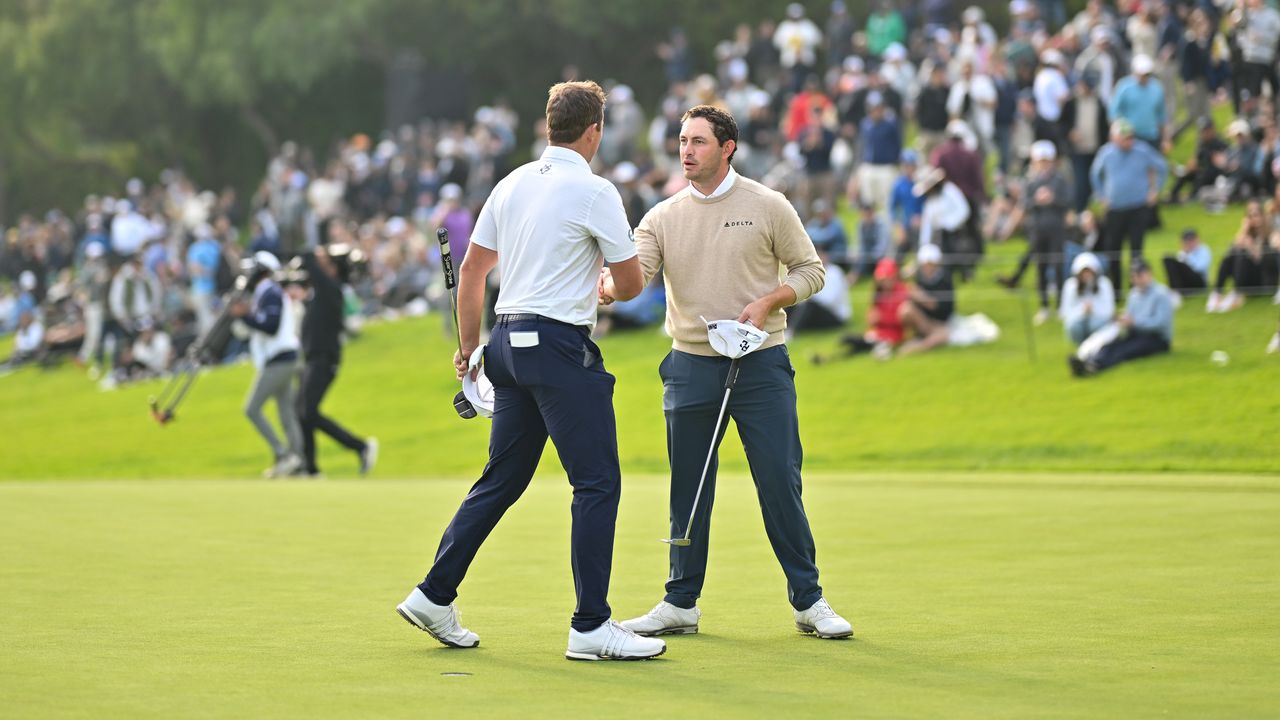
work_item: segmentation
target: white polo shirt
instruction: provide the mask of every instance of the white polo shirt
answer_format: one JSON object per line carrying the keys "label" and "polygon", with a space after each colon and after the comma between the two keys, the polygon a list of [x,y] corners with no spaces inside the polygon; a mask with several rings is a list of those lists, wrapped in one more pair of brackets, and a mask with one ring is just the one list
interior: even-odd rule
{"label": "white polo shirt", "polygon": [[593,173],[583,156],[569,148],[549,146],[538,160],[519,167],[497,184],[478,217],[470,242],[497,252],[501,286],[496,306],[497,314],[534,313],[574,325],[594,327],[598,302],[597,281],[604,260],[619,262],[635,257],[636,251],[620,196],[613,183]]}

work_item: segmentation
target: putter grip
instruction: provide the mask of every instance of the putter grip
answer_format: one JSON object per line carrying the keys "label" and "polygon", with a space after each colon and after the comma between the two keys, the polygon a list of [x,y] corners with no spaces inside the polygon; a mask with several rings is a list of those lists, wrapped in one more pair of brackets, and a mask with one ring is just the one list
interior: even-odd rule
{"label": "putter grip", "polygon": [[449,291],[456,288],[456,277],[450,250],[449,241],[449,231],[442,227],[437,230],[437,237],[440,247],[441,259],[446,287]]}
{"label": "putter grip", "polygon": [[734,358],[731,362],[726,378],[725,387],[726,390],[734,388],[739,371],[739,358]]}

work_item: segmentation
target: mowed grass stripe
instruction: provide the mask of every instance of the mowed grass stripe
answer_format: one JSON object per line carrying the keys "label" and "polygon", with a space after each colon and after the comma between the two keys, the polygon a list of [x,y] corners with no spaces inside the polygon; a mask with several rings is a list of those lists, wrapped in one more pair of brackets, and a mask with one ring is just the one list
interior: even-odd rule
{"label": "mowed grass stripe", "polygon": [[[475,652],[449,651],[407,625],[391,610],[426,569],[441,530],[466,490],[466,481],[12,483],[0,486],[0,644],[0,700],[12,717],[419,717],[425,712],[462,716],[535,717],[604,712],[626,718],[683,712],[703,716],[1028,717],[1267,717],[1280,703],[1273,670],[1280,658],[1280,627],[1274,603],[1280,589],[1280,497],[1271,478],[1220,477],[1030,476],[1022,484],[1005,475],[819,475],[808,478],[806,491],[827,597],[855,623],[856,641],[824,643],[793,632],[783,579],[766,542],[750,478],[727,474],[718,487],[702,635],[672,638],[663,660],[640,664],[572,664],[561,658],[573,599],[568,553],[570,491],[562,478],[539,477],[484,547],[459,598],[465,623],[483,637]],[[611,599],[618,618],[642,612],[659,599],[666,572],[666,491],[661,477],[628,481],[620,513]]]}

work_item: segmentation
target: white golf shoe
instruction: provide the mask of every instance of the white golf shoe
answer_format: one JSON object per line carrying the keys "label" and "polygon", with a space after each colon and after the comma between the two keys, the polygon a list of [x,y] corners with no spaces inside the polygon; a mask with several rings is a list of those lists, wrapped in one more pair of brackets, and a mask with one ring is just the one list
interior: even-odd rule
{"label": "white golf shoe", "polygon": [[645,615],[622,622],[622,626],[638,635],[648,637],[670,634],[697,634],[701,612],[697,607],[686,609],[675,606],[665,601],[661,601]]}
{"label": "white golf shoe", "polygon": [[406,599],[395,608],[401,616],[412,625],[428,633],[444,645],[455,648],[473,648],[478,646],[480,639],[476,634],[462,627],[460,623],[460,614],[454,605],[441,606],[430,601],[416,586]]}
{"label": "white golf shoe", "polygon": [[795,623],[797,630],[807,634],[811,633],[822,639],[850,638],[854,633],[851,624],[835,612],[824,598],[821,598],[805,611],[794,611]]}
{"label": "white golf shoe", "polygon": [[596,629],[585,633],[570,628],[566,658],[574,660],[642,660],[657,657],[666,651],[665,641],[641,636],[612,620],[608,620]]}

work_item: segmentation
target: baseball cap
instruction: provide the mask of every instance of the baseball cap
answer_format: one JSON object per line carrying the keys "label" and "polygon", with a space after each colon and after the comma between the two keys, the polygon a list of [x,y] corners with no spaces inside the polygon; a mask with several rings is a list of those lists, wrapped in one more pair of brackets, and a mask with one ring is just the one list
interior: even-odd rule
{"label": "baseball cap", "polygon": [[901,155],[900,162],[904,164],[917,164],[919,161],[919,155],[915,150],[909,149],[905,149]]}
{"label": "baseball cap", "polygon": [[1194,228],[1186,228],[1181,232],[1180,237],[1182,241],[1197,239],[1199,235],[1198,231]]}
{"label": "baseball cap", "polygon": [[1130,137],[1134,135],[1134,129],[1132,123],[1126,119],[1120,118],[1113,122],[1110,129],[1112,134],[1124,137]]}
{"label": "baseball cap", "polygon": [[1053,66],[1061,66],[1066,62],[1061,52],[1055,49],[1047,49],[1041,54],[1040,59],[1043,64]]}
{"label": "baseball cap", "polygon": [[934,244],[925,244],[920,247],[917,253],[917,261],[921,264],[937,264],[941,262],[942,258],[942,254],[940,248]]}
{"label": "baseball cap", "polygon": [[885,257],[878,261],[875,267],[873,277],[877,280],[882,280],[897,277],[899,273],[899,268],[897,263],[893,258]]}
{"label": "baseball cap", "polygon": [[23,290],[30,291],[35,289],[37,283],[35,274],[30,270],[23,270],[19,276],[19,285]]}
{"label": "baseball cap", "polygon": [[104,249],[102,244],[98,242],[90,242],[85,249],[85,256],[90,259],[96,259],[102,257],[104,253]]}
{"label": "baseball cap", "polygon": [[459,185],[452,183],[448,183],[441,188],[440,193],[440,198],[446,200],[459,200],[462,196],[462,191]]}
{"label": "baseball cap", "polygon": [[1251,129],[1248,121],[1243,119],[1235,119],[1228,127],[1228,136],[1247,135],[1251,132]]}
{"label": "baseball cap", "polygon": [[866,96],[865,102],[867,107],[870,108],[879,107],[883,105],[883,94],[877,91],[871,91]]}
{"label": "baseball cap", "polygon": [[907,55],[906,48],[901,43],[893,42],[884,50],[884,59],[887,61],[900,61],[906,59]]}
{"label": "baseball cap", "polygon": [[1101,266],[1100,262],[1095,254],[1088,252],[1082,252],[1073,259],[1071,267],[1072,275],[1077,275],[1081,272],[1086,269],[1092,270],[1095,274],[1101,274]]}
{"label": "baseball cap", "polygon": [[1143,257],[1139,256],[1134,258],[1131,265],[1131,274],[1135,275],[1144,272],[1150,272],[1152,269],[1148,262]]}
{"label": "baseball cap", "polygon": [[1052,160],[1056,159],[1056,147],[1053,142],[1046,140],[1040,140],[1033,143],[1030,148],[1030,158],[1034,161]]}
{"label": "baseball cap", "polygon": [[946,135],[953,137],[966,137],[969,133],[969,127],[965,121],[957,119],[952,119],[946,126]]}
{"label": "baseball cap", "polygon": [[1131,64],[1131,69],[1134,74],[1139,75],[1149,74],[1153,72],[1154,68],[1154,63],[1151,57],[1145,54],[1138,54],[1133,57]]}
{"label": "baseball cap", "polygon": [[259,266],[267,269],[273,272],[277,272],[282,268],[278,258],[270,252],[263,250],[259,250],[253,254],[253,261]]}

